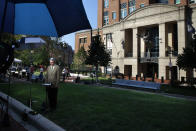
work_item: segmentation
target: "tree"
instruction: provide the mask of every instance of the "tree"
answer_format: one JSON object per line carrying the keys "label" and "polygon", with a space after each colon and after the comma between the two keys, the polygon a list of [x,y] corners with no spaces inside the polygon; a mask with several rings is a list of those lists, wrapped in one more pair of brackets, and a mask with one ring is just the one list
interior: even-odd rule
{"label": "tree", "polygon": [[191,43],[190,45],[183,49],[183,53],[178,55],[177,62],[177,66],[181,69],[187,71],[193,71],[193,69],[196,69],[196,60],[195,62],[196,58],[196,39],[194,39]]}
{"label": "tree", "polygon": [[105,67],[110,63],[111,59],[109,52],[107,52],[103,43],[101,40],[100,35],[98,35],[94,37],[88,51],[88,55],[86,60],[86,64],[92,65],[96,67],[96,83],[98,80],[98,76],[97,74],[98,70],[98,66],[103,66]]}
{"label": "tree", "polygon": [[[43,36],[33,36],[29,35],[26,37],[39,37],[43,39],[46,43],[38,48],[34,48],[30,50],[31,49],[19,50],[15,50],[15,57],[20,59],[22,60],[24,65],[30,65],[32,63],[35,65],[48,65],[49,63],[50,51],[51,53],[54,49],[53,50],[53,45],[54,41],[49,37]],[[31,53],[31,50],[35,51],[33,52],[35,53]]]}
{"label": "tree", "polygon": [[41,46],[43,47],[38,48],[35,52],[33,56],[33,60],[34,60],[33,64],[36,65],[40,65],[38,64],[44,65],[48,65],[49,63],[49,53],[47,51],[46,46]]}
{"label": "tree", "polygon": [[77,69],[80,69],[81,67],[82,65],[82,68],[85,64],[85,63],[87,56],[87,52],[85,50],[83,46],[82,46],[74,56],[74,61],[73,65],[76,66]]}
{"label": "tree", "polygon": [[1,36],[1,41],[7,44],[12,45],[14,43],[16,43],[16,41],[21,39],[22,37],[22,35],[15,35],[7,33],[2,33]]}
{"label": "tree", "polygon": [[46,48],[46,45],[43,46],[39,48],[35,49],[34,48],[34,53],[32,54],[30,50],[25,50],[19,51],[15,50],[15,54],[16,58],[20,59],[22,60],[24,65],[29,65],[33,62],[34,65],[40,65],[38,64],[44,65],[48,65],[49,63],[49,54]]}

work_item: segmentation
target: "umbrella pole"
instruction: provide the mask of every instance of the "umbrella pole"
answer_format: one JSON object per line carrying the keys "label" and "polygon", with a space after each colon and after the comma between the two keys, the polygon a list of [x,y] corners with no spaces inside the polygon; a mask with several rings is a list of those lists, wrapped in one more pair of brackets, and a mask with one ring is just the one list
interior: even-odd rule
{"label": "umbrella pole", "polygon": [[0,41],[2,41],[2,34],[4,30],[5,21],[6,13],[8,2],[9,1],[5,0],[5,3],[3,16],[1,25],[0,36]]}
{"label": "umbrella pole", "polygon": [[[9,110],[9,102],[10,88],[10,73],[11,73],[9,69],[9,85],[8,90],[7,101],[7,105],[6,112],[4,116],[3,123],[4,126],[9,126],[10,124],[8,112]],[[2,33],[4,32],[4,28],[5,22],[6,13],[8,2],[9,1],[5,0],[5,4],[3,16],[1,25],[0,36],[0,43],[2,40]]]}

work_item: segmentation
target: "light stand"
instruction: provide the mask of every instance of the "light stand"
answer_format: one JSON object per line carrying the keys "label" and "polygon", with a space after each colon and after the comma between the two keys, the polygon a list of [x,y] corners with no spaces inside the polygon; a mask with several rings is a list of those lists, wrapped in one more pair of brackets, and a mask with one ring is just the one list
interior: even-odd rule
{"label": "light stand", "polygon": [[9,110],[9,97],[10,93],[11,79],[11,71],[9,68],[9,72],[8,76],[9,74],[8,85],[8,90],[7,101],[7,105],[5,114],[3,118],[2,124],[4,124],[2,125],[6,127],[10,126],[10,121],[8,112]]}
{"label": "light stand", "polygon": [[[30,110],[32,107],[32,90],[30,85],[30,93],[29,104]],[[33,59],[32,54],[35,52],[33,50],[30,51],[31,57],[31,62],[33,66],[33,64],[32,57]],[[32,83],[32,79],[33,81],[32,77],[33,75],[33,71],[30,77],[32,78],[30,78],[31,80],[31,85]]]}

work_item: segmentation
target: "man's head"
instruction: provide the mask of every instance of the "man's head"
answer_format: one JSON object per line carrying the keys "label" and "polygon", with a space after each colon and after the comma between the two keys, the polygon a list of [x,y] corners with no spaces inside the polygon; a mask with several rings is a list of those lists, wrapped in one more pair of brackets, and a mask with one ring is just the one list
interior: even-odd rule
{"label": "man's head", "polygon": [[52,67],[55,63],[55,62],[54,58],[50,58],[50,65],[52,65]]}

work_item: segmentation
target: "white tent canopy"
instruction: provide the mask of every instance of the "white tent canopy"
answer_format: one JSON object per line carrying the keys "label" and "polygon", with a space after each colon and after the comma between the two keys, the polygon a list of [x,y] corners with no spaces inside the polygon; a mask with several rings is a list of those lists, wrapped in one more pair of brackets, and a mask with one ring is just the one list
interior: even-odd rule
{"label": "white tent canopy", "polygon": [[15,58],[14,57],[14,62],[17,63],[22,63],[22,60]]}

